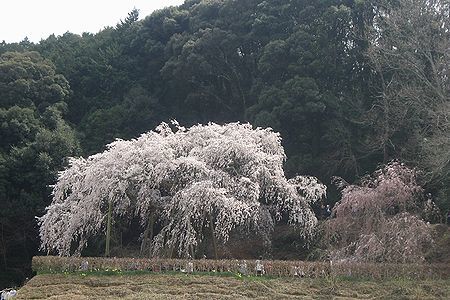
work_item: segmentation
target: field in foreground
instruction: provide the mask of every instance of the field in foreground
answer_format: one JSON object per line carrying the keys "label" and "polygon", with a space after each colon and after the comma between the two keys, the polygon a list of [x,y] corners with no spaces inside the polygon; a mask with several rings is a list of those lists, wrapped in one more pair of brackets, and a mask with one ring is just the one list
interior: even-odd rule
{"label": "field in foreground", "polygon": [[38,275],[31,279],[19,292],[18,299],[247,299],[374,299],[450,299],[450,280],[390,280],[378,281],[337,278],[332,277],[319,279],[301,278],[282,278],[272,279],[249,277],[244,278],[200,275],[166,274],[140,274],[108,275],[90,274],[86,275],[76,274],[50,274]]}

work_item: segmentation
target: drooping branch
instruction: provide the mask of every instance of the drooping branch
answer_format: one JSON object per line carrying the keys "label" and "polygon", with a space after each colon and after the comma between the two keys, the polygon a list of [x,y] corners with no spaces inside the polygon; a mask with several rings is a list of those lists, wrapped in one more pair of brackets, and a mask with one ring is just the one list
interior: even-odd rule
{"label": "drooping branch", "polygon": [[[212,235],[213,248],[217,250],[217,242],[226,243],[232,230],[236,228],[261,231],[261,235],[267,235],[275,221],[286,215],[290,224],[298,226],[305,237],[311,234],[317,221],[310,207],[311,203],[325,195],[326,187],[312,177],[297,177],[291,180],[286,179],[283,169],[285,157],[280,136],[269,129],[254,128],[249,124],[230,123],[222,126],[217,124],[197,125],[187,129],[174,122],[175,130],[165,123],[160,124],[156,129],[130,141],[119,140],[109,145],[106,151],[86,158],[72,159],[69,168],[61,173],[53,191],[53,202],[47,209],[47,213],[39,219],[41,227],[40,232],[43,249],[55,250],[62,255],[70,255],[72,242],[79,243],[78,254],[86,245],[87,239],[97,234],[106,227],[107,237],[111,229],[111,221],[126,217],[139,217],[144,230],[142,237],[142,251],[146,246],[155,220],[160,220],[164,227],[153,239],[152,252],[158,256],[166,249],[173,249],[177,256],[191,257],[205,236],[203,231],[208,221]],[[109,207],[106,222],[102,210],[106,203]]]}

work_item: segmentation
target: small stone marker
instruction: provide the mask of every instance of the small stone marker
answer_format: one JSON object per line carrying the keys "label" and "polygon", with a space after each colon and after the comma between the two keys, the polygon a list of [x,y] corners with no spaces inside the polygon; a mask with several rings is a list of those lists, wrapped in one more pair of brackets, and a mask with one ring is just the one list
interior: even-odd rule
{"label": "small stone marker", "polygon": [[242,263],[239,264],[239,272],[241,275],[245,275],[245,277],[248,273],[247,264],[245,260],[243,260]]}
{"label": "small stone marker", "polygon": [[82,261],[81,265],[80,266],[80,270],[84,271],[88,271],[89,267],[89,265],[88,261]]}
{"label": "small stone marker", "polygon": [[264,266],[261,261],[262,260],[256,260],[256,267],[255,265],[256,276],[262,276],[264,273]]}
{"label": "small stone marker", "polygon": [[186,273],[189,273],[187,274],[193,273],[194,269],[193,262],[188,262],[186,266]]}

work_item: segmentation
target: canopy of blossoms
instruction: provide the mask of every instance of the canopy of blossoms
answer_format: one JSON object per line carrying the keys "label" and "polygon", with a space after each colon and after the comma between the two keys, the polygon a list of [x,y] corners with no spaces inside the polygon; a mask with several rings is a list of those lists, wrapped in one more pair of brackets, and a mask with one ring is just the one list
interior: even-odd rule
{"label": "canopy of blossoms", "polygon": [[71,158],[69,167],[60,173],[57,182],[53,188],[53,199],[44,216],[38,218],[40,226],[41,248],[48,251],[55,251],[62,255],[79,254],[87,244],[88,239],[104,231],[108,207],[112,207],[113,219],[139,217],[144,227],[150,213],[155,212],[164,225],[153,241],[155,254],[163,248],[176,249],[179,256],[188,257],[204,238],[204,227],[212,228],[215,238],[225,244],[232,230],[237,227],[257,231],[268,236],[277,220],[286,217],[289,223],[298,227],[304,236],[311,235],[317,221],[310,207],[311,203],[323,197],[327,188],[318,182],[316,178],[298,176],[289,180],[284,176],[283,165],[286,158],[279,134],[269,129],[254,128],[249,124],[232,123],[224,125],[210,124],[193,126],[187,129],[173,121],[173,127],[163,122],[154,130],[128,141],[118,140],[108,145],[105,151],[86,158]]}

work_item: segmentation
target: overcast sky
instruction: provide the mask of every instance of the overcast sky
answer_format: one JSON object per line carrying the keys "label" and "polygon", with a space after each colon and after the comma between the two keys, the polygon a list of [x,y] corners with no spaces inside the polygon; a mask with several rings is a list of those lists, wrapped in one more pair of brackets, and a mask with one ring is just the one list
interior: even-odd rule
{"label": "overcast sky", "polygon": [[147,16],[154,10],[168,6],[183,4],[184,0],[0,0],[0,42],[4,40],[9,43],[12,42],[18,42],[27,37],[34,42],[38,42],[52,34],[60,35],[68,31],[79,34],[86,32],[96,33],[107,26],[115,26],[122,19],[126,18],[129,12],[135,7],[140,10],[140,18]]}

